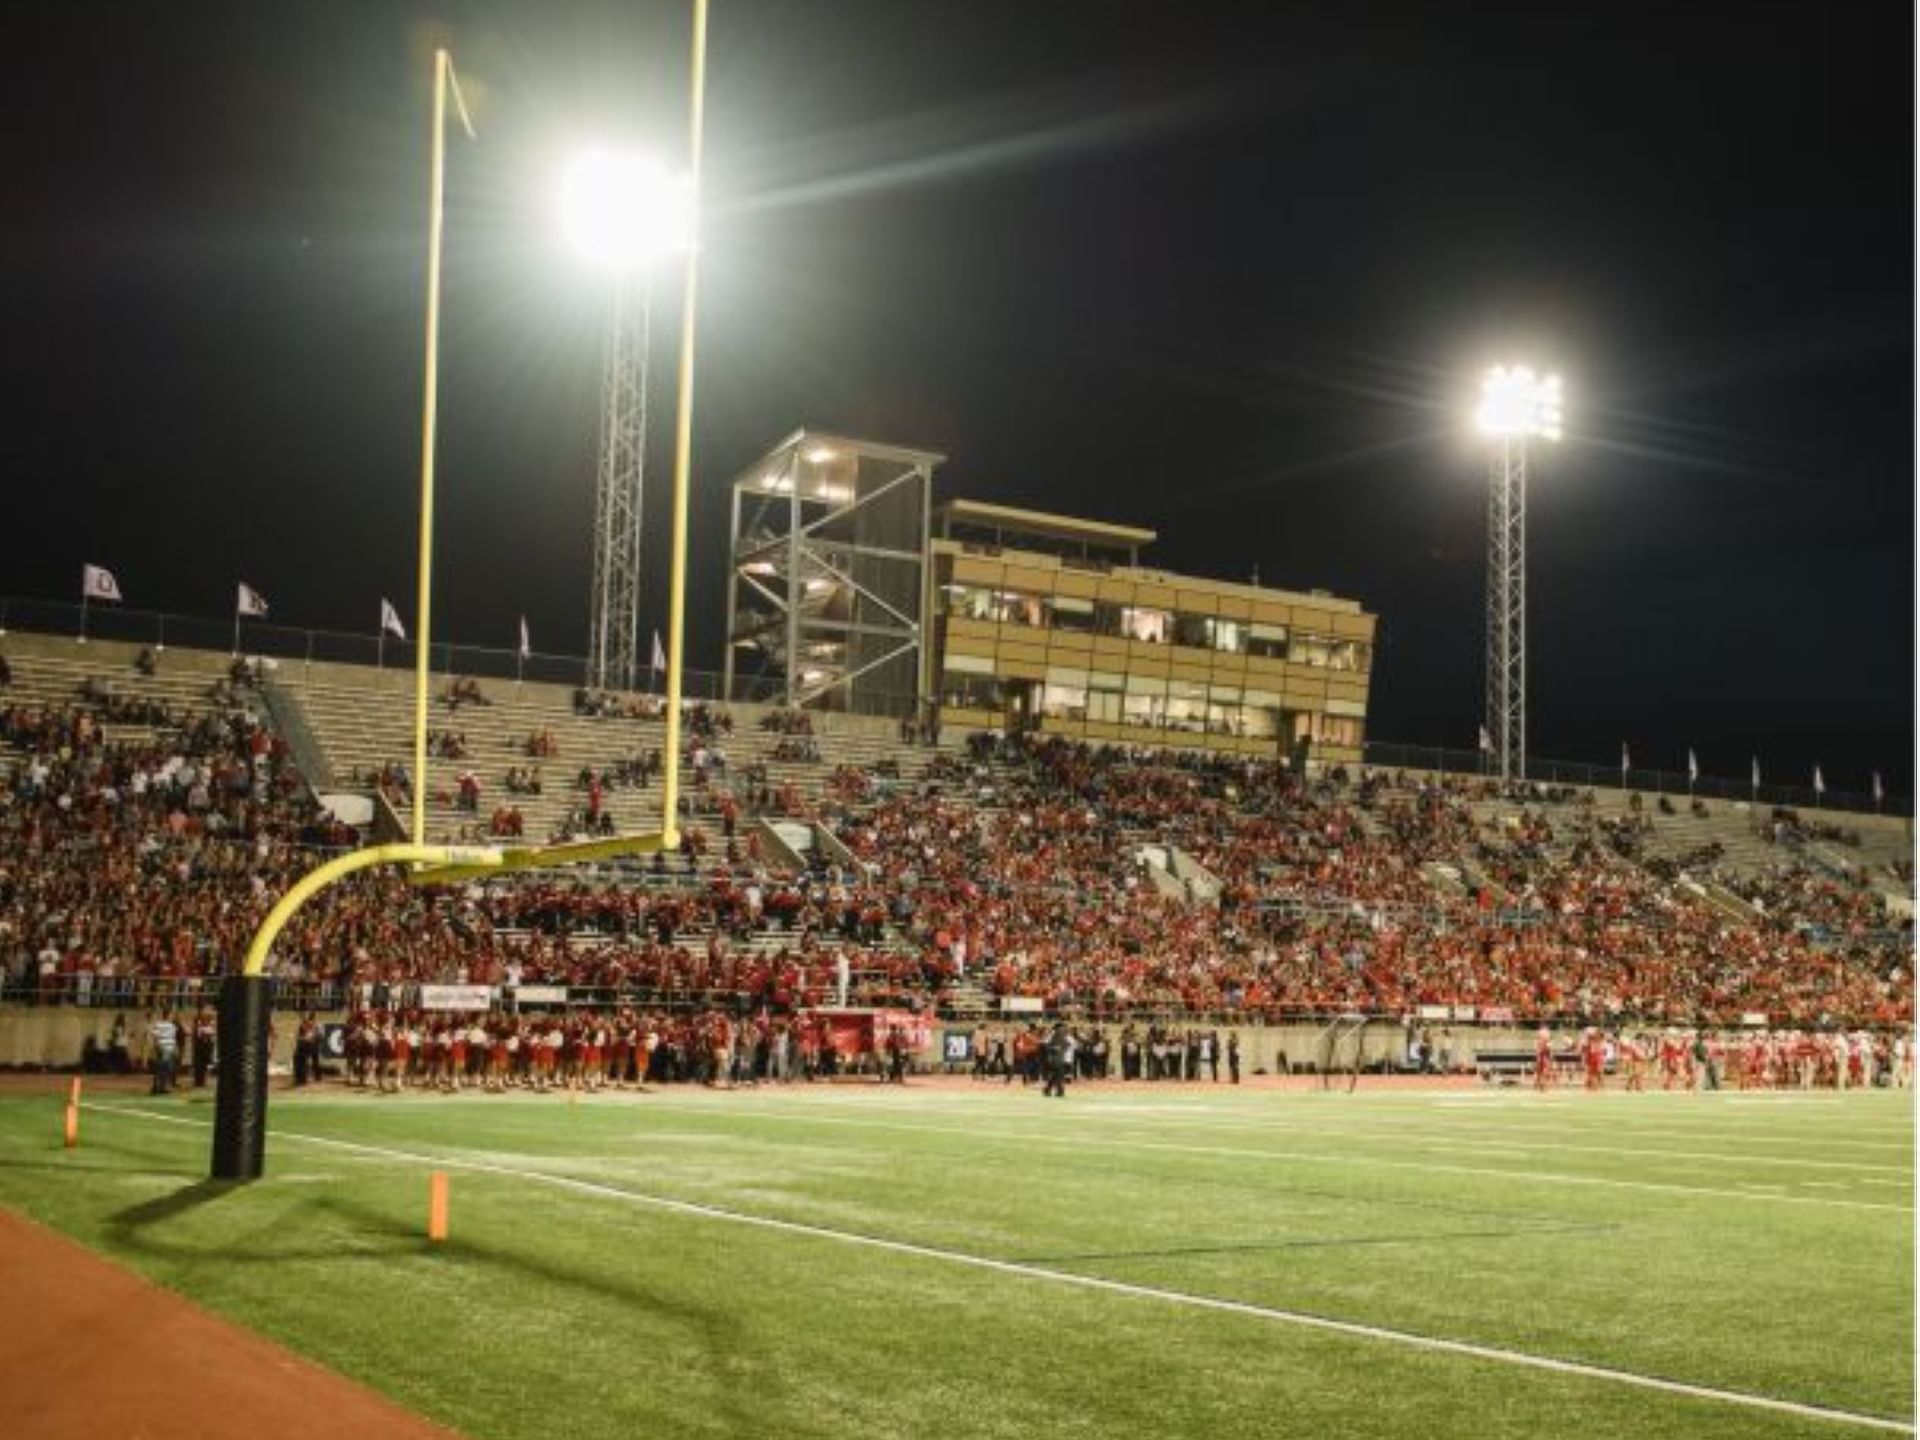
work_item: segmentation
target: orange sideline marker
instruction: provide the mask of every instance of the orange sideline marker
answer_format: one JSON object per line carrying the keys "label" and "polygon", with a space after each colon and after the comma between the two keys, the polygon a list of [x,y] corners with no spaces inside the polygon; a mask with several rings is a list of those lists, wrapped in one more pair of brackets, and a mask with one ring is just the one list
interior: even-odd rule
{"label": "orange sideline marker", "polygon": [[448,1233],[448,1178],[446,1172],[434,1171],[430,1177],[430,1195],[428,1237],[430,1241],[438,1243],[446,1241]]}
{"label": "orange sideline marker", "polygon": [[71,1080],[69,1102],[70,1106],[76,1107],[81,1103],[82,1081],[80,1075],[74,1075]]}
{"label": "orange sideline marker", "polygon": [[64,1142],[65,1148],[76,1148],[78,1143],[78,1107],[70,1103],[65,1109],[64,1116]]}

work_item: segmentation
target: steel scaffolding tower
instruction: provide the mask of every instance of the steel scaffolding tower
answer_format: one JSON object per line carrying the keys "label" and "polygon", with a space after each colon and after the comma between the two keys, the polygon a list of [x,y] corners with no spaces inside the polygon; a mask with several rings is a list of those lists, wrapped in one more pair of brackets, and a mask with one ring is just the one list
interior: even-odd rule
{"label": "steel scaffolding tower", "polygon": [[1525,436],[1503,436],[1491,463],[1488,497],[1488,542],[1486,606],[1485,721],[1490,768],[1503,781],[1526,776],[1526,597],[1525,518],[1527,463]]}
{"label": "steel scaffolding tower", "polygon": [[1504,781],[1525,778],[1527,746],[1526,616],[1526,497],[1529,436],[1557,442],[1561,436],[1561,382],[1558,376],[1539,377],[1528,367],[1497,367],[1484,377],[1478,427],[1497,441],[1489,478],[1486,617],[1485,716],[1481,746],[1490,771]]}
{"label": "steel scaffolding tower", "polygon": [[638,623],[641,577],[641,527],[647,419],[648,348],[650,331],[650,286],[645,274],[619,279],[613,289],[605,340],[600,438],[593,537],[589,683],[598,688],[633,690],[638,671]]}
{"label": "steel scaffolding tower", "polygon": [[932,476],[943,455],[802,429],[782,441],[732,483],[731,553],[724,683],[727,697],[868,714],[904,716],[918,714],[930,687],[923,641],[928,611],[928,554]]}

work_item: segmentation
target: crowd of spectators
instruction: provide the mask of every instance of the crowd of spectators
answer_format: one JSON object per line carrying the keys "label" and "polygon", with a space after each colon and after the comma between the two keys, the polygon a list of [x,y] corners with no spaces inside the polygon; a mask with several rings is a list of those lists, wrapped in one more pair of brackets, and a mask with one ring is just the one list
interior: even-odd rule
{"label": "crowd of spectators", "polygon": [[[1337,771],[1306,782],[1275,762],[1094,747],[1049,739],[975,737],[965,756],[935,755],[915,780],[842,765],[813,796],[741,770],[745,795],[821,822],[852,859],[836,864],[819,850],[799,874],[772,868],[736,826],[743,797],[722,784],[731,716],[704,705],[689,710],[690,813],[719,817],[720,849],[689,822],[687,854],[614,876],[500,880],[435,890],[372,870],[317,896],[285,931],[274,961],[283,980],[393,1004],[419,983],[551,984],[779,1011],[835,1000],[925,1008],[968,992],[1030,997],[1098,1019],[1153,1013],[1249,1023],[1346,1011],[1400,1014],[1429,1004],[1614,1025],[1628,1019],[1724,1024],[1758,1011],[1781,1023],[1905,1024],[1912,1016],[1911,940],[1871,886],[1799,864],[1717,880],[1754,912],[1746,922],[1705,901],[1685,874],[1720,870],[1706,849],[1655,866],[1628,841],[1646,822],[1604,830],[1579,792]],[[360,838],[316,807],[273,730],[234,692],[185,714],[93,686],[64,706],[0,708],[0,961],[15,986],[43,1000],[125,996],[142,979],[168,986],[179,1004],[242,951],[270,902],[325,849]],[[584,775],[572,833],[609,831],[604,792],[658,774],[654,756]],[[522,835],[525,821],[511,804],[481,816],[479,784],[462,782],[462,802],[493,837]],[[1217,888],[1171,873],[1175,848],[1202,866]],[[1473,807],[1491,798],[1523,807],[1489,823]],[[406,773],[394,766],[379,781],[403,799]],[[139,725],[141,738],[110,741],[106,726]],[[769,728],[812,742],[789,718]]]}

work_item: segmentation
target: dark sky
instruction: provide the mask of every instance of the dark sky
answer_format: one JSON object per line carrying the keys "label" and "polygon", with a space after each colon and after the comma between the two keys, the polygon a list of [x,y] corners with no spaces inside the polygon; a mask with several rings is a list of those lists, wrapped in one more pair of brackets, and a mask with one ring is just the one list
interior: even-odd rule
{"label": "dark sky", "polygon": [[[1863,788],[1872,767],[1905,792],[1913,744],[1913,46],[1909,7],[1885,3],[1564,6],[713,0],[690,663],[718,663],[727,479],[800,422],[945,451],[940,490],[1156,526],[1163,565],[1355,596],[1381,615],[1371,735],[1471,746],[1479,713],[1485,468],[1465,419],[1483,366],[1526,358],[1566,375],[1570,436],[1537,464],[1531,511],[1531,748],[1543,756],[1681,766],[1692,743],[1709,773],[1742,776],[1753,751],[1784,781],[1820,759],[1834,788]],[[382,593],[411,617],[430,35],[449,34],[482,131],[450,156],[440,518],[441,634],[508,647],[523,611],[542,651],[582,650],[603,292],[559,242],[552,202],[563,158],[596,139],[683,151],[686,15],[684,4],[63,3],[14,28],[0,131],[10,191],[4,236],[6,595],[69,598],[83,559],[113,566],[131,604],[220,617],[246,577],[289,623],[370,631]],[[662,533],[678,274],[660,277],[649,520]]]}

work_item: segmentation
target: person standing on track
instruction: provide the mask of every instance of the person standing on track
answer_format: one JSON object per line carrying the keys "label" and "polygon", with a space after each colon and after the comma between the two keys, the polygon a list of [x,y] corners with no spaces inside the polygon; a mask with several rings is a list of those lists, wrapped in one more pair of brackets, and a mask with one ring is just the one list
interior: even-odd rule
{"label": "person standing on track", "polygon": [[151,1095],[163,1095],[171,1092],[178,1061],[180,1030],[170,1011],[164,1011],[149,1026],[149,1037],[152,1053],[152,1078]]}
{"label": "person standing on track", "polygon": [[1064,1021],[1055,1024],[1043,1047],[1045,1074],[1045,1086],[1042,1095],[1064,1098],[1067,1074],[1071,1061],[1071,1042]]}
{"label": "person standing on track", "polygon": [[1554,1077],[1554,1066],[1551,1031],[1543,1024],[1536,1032],[1534,1083],[1536,1091],[1544,1092],[1552,1086]]}

